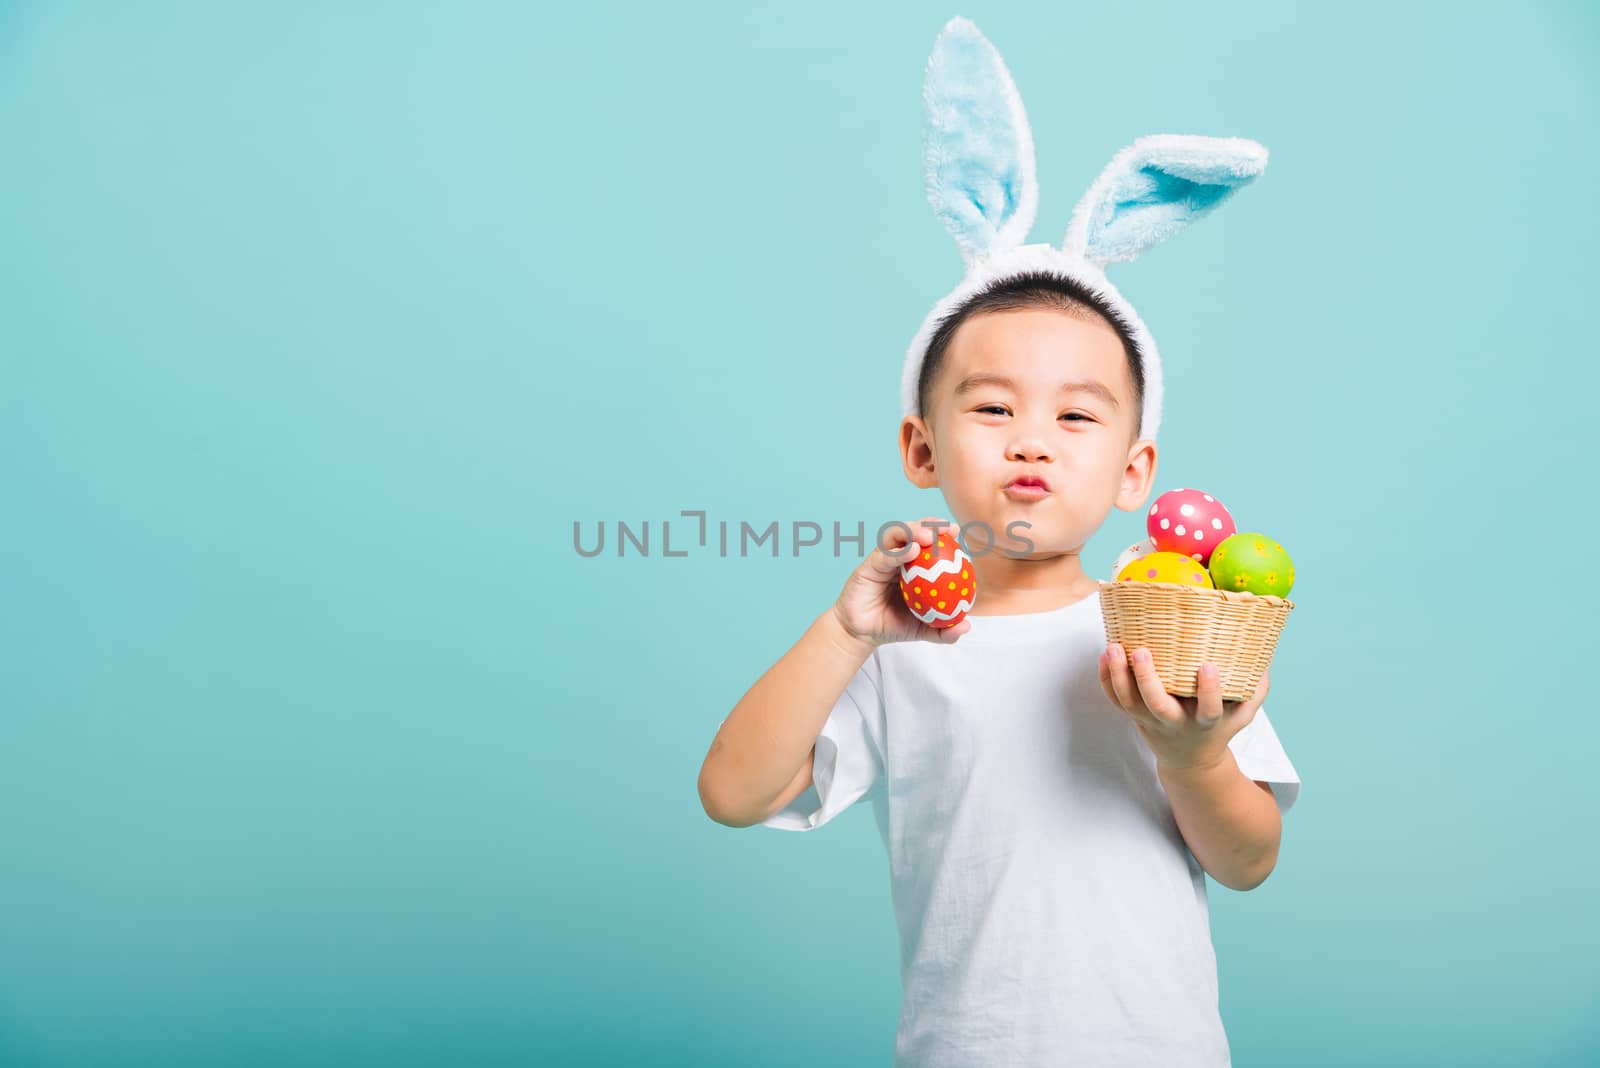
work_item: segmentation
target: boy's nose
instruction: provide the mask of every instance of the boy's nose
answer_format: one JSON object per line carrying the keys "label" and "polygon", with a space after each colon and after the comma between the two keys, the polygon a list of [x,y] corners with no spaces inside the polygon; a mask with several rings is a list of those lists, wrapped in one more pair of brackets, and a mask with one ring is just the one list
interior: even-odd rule
{"label": "boy's nose", "polygon": [[1035,462],[1051,459],[1049,450],[1041,440],[1034,438],[1020,439],[1012,443],[1007,455],[1010,459],[1028,462]]}

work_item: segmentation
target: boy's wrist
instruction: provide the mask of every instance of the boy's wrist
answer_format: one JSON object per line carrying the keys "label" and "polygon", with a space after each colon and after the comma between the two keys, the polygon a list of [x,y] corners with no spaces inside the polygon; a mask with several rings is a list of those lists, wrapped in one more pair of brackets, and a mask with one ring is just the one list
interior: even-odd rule
{"label": "boy's wrist", "polygon": [[1164,778],[1183,779],[1194,781],[1203,781],[1219,774],[1228,764],[1233,762],[1231,750],[1225,749],[1214,758],[1203,760],[1194,760],[1181,764],[1168,762],[1158,757],[1156,763],[1157,772]]}
{"label": "boy's wrist", "polygon": [[876,648],[875,643],[854,634],[846,627],[835,602],[817,621],[830,644],[846,656],[857,661],[857,666],[868,658]]}

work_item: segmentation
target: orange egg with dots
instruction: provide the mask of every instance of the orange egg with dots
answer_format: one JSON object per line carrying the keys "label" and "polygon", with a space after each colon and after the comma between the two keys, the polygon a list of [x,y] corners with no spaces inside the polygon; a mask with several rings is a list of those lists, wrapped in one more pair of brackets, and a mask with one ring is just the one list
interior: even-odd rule
{"label": "orange egg with dots", "polygon": [[938,629],[953,627],[967,615],[976,599],[977,581],[972,563],[953,533],[939,531],[932,546],[921,549],[915,557],[905,559],[900,568],[899,581],[903,602],[912,615],[926,625]]}

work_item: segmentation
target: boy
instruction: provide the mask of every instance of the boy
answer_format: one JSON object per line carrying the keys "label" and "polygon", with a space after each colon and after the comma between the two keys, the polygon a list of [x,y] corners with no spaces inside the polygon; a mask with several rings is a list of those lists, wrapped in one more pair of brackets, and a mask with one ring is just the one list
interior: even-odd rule
{"label": "boy", "polygon": [[932,520],[890,527],[833,603],[738,703],[721,726],[700,772],[700,798],[717,822],[809,831],[869,798],[889,857],[904,997],[895,1043],[896,1065],[1229,1065],[1208,922],[1205,873],[1237,891],[1257,887],[1277,863],[1282,815],[1296,800],[1299,780],[1262,709],[1269,678],[1247,702],[1222,702],[1216,676],[1203,667],[1196,699],[1165,694],[1144,651],[1107,647],[1095,579],[1084,571],[1079,553],[1112,509],[1141,510],[1154,485],[1161,390],[1158,355],[1146,328],[1098,268],[1132,256],[1209,210],[1260,171],[1266,154],[1251,142],[1202,138],[1145,138],[1117,157],[1075,210],[1063,250],[1018,245],[1034,214],[1031,140],[1009,75],[970,21],[947,24],[929,66],[929,191],[969,264],[964,282],[929,315],[906,357],[899,442],[905,474],[916,486],[941,489],[956,529],[993,531],[993,543],[968,546],[979,595],[969,616],[939,631],[914,620],[899,599],[898,563],[933,540]]}

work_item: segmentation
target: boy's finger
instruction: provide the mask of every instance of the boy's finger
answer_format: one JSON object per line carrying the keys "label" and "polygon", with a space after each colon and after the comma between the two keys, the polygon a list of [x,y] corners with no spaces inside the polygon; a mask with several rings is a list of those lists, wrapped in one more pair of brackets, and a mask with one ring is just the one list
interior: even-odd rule
{"label": "boy's finger", "polygon": [[912,524],[898,522],[887,527],[879,541],[877,548],[891,556],[902,557],[909,554],[911,546],[916,543],[917,535],[916,529]]}
{"label": "boy's finger", "polygon": [[1154,718],[1166,726],[1180,723],[1184,717],[1184,710],[1171,695],[1167,694],[1155,670],[1152,657],[1148,649],[1135,650],[1133,661],[1133,671],[1136,682],[1145,704]]}
{"label": "boy's finger", "polygon": [[1114,643],[1109,650],[1108,672],[1117,704],[1127,711],[1134,711],[1136,704],[1134,693],[1134,684],[1128,673],[1125,661],[1125,652],[1122,646]]}
{"label": "boy's finger", "polygon": [[878,542],[865,561],[871,571],[882,577],[887,577],[897,572],[902,564],[911,558],[915,552],[920,551],[919,528],[913,523],[898,522],[890,525],[882,531]]}
{"label": "boy's finger", "polygon": [[949,527],[953,525],[947,518],[939,516],[925,516],[915,525],[919,534],[926,534],[925,539],[919,538],[925,544],[931,544],[938,533],[942,533]]}
{"label": "boy's finger", "polygon": [[938,535],[949,522],[945,519],[935,516],[927,516],[913,524],[914,537],[917,544],[921,549],[931,549],[934,545]]}
{"label": "boy's finger", "polygon": [[897,521],[885,530],[877,548],[890,558],[900,562],[907,560],[916,552],[933,544],[936,532],[924,524],[931,522],[946,522],[938,517],[930,517],[914,522]]}
{"label": "boy's finger", "polygon": [[862,565],[868,573],[880,580],[892,575],[898,571],[901,562],[887,553],[881,548],[875,548],[865,559]]}
{"label": "boy's finger", "polygon": [[1121,699],[1117,692],[1113,676],[1111,652],[1107,650],[1102,652],[1099,659],[1099,677],[1102,688],[1108,699],[1117,705],[1121,706]]}
{"label": "boy's finger", "polygon": [[868,555],[865,562],[869,569],[881,577],[892,575],[898,572],[903,558],[892,555],[882,548],[878,548]]}
{"label": "boy's finger", "polygon": [[1245,701],[1231,701],[1225,703],[1225,713],[1232,721],[1240,723],[1240,729],[1248,725],[1255,713],[1262,705],[1270,687],[1269,670],[1264,672],[1253,695]]}
{"label": "boy's finger", "polygon": [[1197,689],[1196,724],[1203,729],[1212,729],[1222,718],[1224,713],[1220,680],[1215,664],[1203,663],[1198,670]]}
{"label": "boy's finger", "polygon": [[964,618],[952,627],[944,628],[925,627],[924,629],[933,633],[920,635],[927,640],[943,644],[950,644],[954,642],[970,630],[970,622]]}

